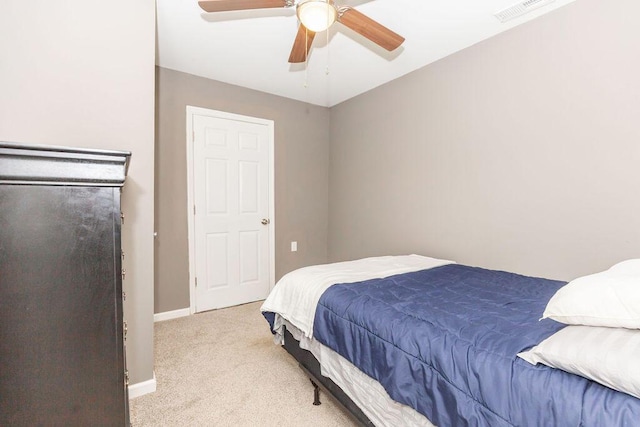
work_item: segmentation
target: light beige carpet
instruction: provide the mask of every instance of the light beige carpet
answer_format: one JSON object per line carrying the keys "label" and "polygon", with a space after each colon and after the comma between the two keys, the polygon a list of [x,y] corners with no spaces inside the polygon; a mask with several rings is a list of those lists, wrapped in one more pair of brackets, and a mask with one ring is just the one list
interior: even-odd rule
{"label": "light beige carpet", "polygon": [[259,311],[261,302],[217,310],[155,324],[155,368],[157,392],[130,400],[131,420],[134,427],[155,426],[356,426],[355,422],[328,396],[321,394],[322,405],[313,407],[313,389],[311,383],[291,356],[282,348],[274,344],[266,322]]}

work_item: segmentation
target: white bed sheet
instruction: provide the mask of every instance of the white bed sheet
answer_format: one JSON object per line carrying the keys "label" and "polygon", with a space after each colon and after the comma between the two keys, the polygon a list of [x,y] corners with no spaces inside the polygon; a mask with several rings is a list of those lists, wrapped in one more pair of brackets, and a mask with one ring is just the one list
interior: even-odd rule
{"label": "white bed sheet", "polygon": [[281,320],[281,324],[285,325],[287,330],[300,342],[300,347],[310,351],[320,363],[322,375],[329,378],[345,392],[372,422],[376,427],[436,427],[427,418],[410,407],[392,400],[386,392],[380,383],[365,374],[347,360],[337,353],[313,339],[307,337],[298,329],[285,320]]}
{"label": "white bed sheet", "polygon": [[281,344],[283,339],[280,333],[282,319],[286,319],[307,337],[312,339],[313,333],[313,325],[316,307],[320,298],[326,289],[336,283],[353,283],[371,279],[388,277],[393,275],[423,270],[439,266],[454,263],[451,261],[438,259],[412,254],[413,255],[372,257],[358,260],[305,267],[291,272],[285,275],[280,279],[263,304],[260,310],[279,314],[276,319],[281,318],[273,325]]}

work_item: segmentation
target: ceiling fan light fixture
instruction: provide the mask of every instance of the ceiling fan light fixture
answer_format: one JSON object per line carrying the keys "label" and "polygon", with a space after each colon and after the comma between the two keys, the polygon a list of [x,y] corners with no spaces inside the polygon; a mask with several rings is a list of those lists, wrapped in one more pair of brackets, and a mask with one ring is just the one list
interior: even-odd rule
{"label": "ceiling fan light fixture", "polygon": [[296,13],[301,23],[309,30],[315,32],[320,32],[325,30],[331,26],[337,19],[337,10],[330,0],[308,0],[297,4]]}

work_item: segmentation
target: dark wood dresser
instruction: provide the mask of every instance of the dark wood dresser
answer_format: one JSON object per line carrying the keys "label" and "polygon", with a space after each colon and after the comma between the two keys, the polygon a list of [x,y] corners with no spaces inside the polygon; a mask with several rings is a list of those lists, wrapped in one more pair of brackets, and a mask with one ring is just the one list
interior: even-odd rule
{"label": "dark wood dresser", "polygon": [[23,145],[0,142],[0,426],[129,426],[129,420],[123,313],[120,191],[124,183],[130,153],[126,152]]}

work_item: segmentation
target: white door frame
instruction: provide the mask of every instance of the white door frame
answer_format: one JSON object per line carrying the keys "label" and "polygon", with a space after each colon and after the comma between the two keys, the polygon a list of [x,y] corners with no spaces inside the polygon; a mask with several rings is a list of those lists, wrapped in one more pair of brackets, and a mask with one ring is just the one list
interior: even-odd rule
{"label": "white door frame", "polygon": [[194,161],[193,156],[194,142],[193,116],[197,115],[225,119],[241,121],[264,125],[268,127],[269,195],[269,216],[270,220],[269,235],[269,263],[270,269],[269,286],[271,291],[275,284],[275,216],[274,167],[275,163],[274,148],[274,120],[269,120],[192,106],[186,106],[186,135],[187,167],[187,187],[188,191],[187,198],[188,236],[189,280],[190,304],[190,313],[194,315],[196,307],[195,297],[196,293],[195,288],[196,267],[195,258],[195,235],[194,212],[195,201],[194,192]]}

